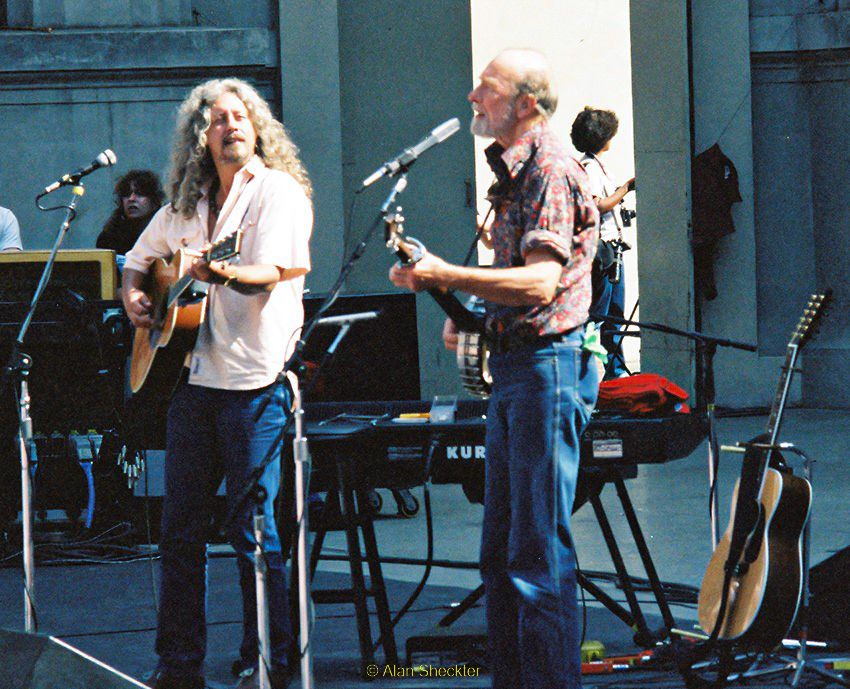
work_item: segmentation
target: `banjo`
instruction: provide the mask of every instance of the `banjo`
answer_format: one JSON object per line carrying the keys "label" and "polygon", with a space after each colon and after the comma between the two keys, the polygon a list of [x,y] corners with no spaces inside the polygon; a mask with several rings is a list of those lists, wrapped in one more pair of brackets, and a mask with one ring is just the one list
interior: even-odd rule
{"label": "banjo", "polygon": [[[484,300],[473,296],[464,304],[453,293],[434,288],[427,291],[458,327],[457,363],[462,384],[465,390],[473,395],[486,398],[491,393],[492,381],[488,365],[489,353],[488,345],[484,332]],[[405,264],[413,264],[420,260],[426,251],[425,246],[417,239],[404,236],[403,218],[400,206],[393,213],[389,213],[384,217],[386,246]]]}

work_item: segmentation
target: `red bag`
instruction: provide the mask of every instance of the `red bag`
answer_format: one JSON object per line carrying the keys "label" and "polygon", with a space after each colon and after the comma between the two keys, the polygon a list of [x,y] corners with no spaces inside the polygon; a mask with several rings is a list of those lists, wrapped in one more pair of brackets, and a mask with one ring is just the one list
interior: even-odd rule
{"label": "red bag", "polygon": [[636,415],[667,415],[675,413],[690,413],[690,409],[685,403],[688,397],[687,392],[674,383],[657,374],[643,373],[631,376],[604,381],[600,384],[597,403],[597,409],[621,411]]}

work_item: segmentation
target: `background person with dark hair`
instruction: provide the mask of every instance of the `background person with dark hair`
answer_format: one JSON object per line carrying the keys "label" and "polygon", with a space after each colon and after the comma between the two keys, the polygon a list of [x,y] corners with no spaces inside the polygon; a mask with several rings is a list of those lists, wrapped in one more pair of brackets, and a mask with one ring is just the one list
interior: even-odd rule
{"label": "background person with dark hair", "polygon": [[131,170],[119,179],[114,188],[114,196],[116,207],[104,226],[96,241],[96,248],[111,249],[122,256],[130,250],[155,213],[163,204],[164,194],[159,178],[154,172],[147,170]]}
{"label": "background person with dark hair", "polygon": [[[610,149],[611,142],[618,130],[618,118],[613,111],[595,109],[587,106],[575,118],[571,131],[571,139],[576,149],[585,155],[579,160],[589,175],[591,191],[600,214],[600,240],[592,271],[593,299],[590,312],[624,318],[625,292],[622,265],[618,266],[617,253],[619,243],[623,251],[631,247],[623,243],[622,228],[615,209],[628,192],[634,189],[634,176],[619,186],[615,185],[598,156]],[[606,370],[606,379],[628,375],[622,350],[622,337],[617,336],[619,327],[604,322],[601,328],[602,342],[610,357]]]}

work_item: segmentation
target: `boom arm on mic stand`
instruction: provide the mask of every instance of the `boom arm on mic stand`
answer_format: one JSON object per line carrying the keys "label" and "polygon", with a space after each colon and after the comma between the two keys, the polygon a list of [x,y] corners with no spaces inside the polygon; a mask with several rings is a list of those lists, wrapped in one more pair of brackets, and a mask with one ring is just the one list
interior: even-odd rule
{"label": "boom arm on mic stand", "polygon": [[86,167],[64,175],[46,187],[37,198],[39,198],[52,192],[61,187],[74,184],[78,184],[81,178],[89,174],[102,167],[108,167],[113,165],[117,162],[117,158],[114,152],[110,149],[105,149]]}
{"label": "boom arm on mic stand", "polygon": [[596,321],[605,321],[618,325],[632,326],[687,338],[695,342],[697,355],[702,363],[702,375],[697,384],[697,408],[704,410],[708,427],[708,437],[707,450],[708,454],[709,510],[711,525],[711,546],[715,550],[720,539],[720,527],[718,514],[719,500],[716,482],[719,465],[719,443],[716,430],[715,403],[715,386],[713,361],[718,346],[753,352],[757,351],[756,345],[724,338],[712,337],[701,332],[684,330],[653,322],[641,322],[603,314],[591,313],[590,319]]}

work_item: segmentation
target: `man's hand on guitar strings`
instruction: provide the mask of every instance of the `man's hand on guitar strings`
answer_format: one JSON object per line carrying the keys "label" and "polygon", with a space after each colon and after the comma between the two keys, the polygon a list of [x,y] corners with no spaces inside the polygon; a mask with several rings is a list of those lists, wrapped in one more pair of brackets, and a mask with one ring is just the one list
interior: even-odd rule
{"label": "man's hand on guitar strings", "polygon": [[236,268],[226,261],[213,261],[208,263],[202,258],[195,258],[188,270],[188,273],[193,279],[212,284],[223,284],[229,279],[236,279]]}
{"label": "man's hand on guitar strings", "polygon": [[445,282],[450,265],[430,252],[425,252],[417,262],[410,264],[397,263],[390,269],[389,276],[390,281],[397,286],[417,292],[427,289],[441,289],[445,287]]}
{"label": "man's hand on guitar strings", "polygon": [[124,302],[125,310],[132,324],[138,328],[150,328],[154,326],[156,322],[150,316],[152,309],[152,304],[147,294],[142,289],[132,289],[125,295]]}

